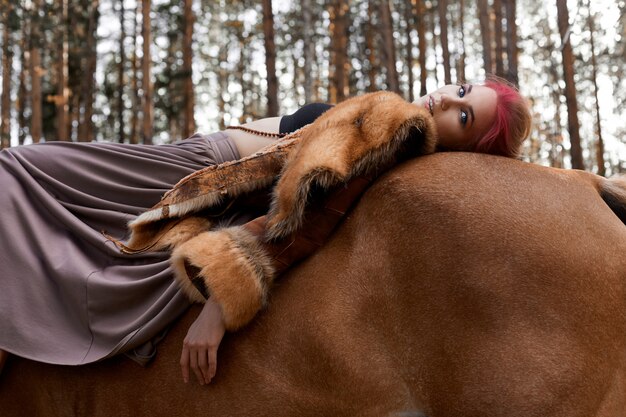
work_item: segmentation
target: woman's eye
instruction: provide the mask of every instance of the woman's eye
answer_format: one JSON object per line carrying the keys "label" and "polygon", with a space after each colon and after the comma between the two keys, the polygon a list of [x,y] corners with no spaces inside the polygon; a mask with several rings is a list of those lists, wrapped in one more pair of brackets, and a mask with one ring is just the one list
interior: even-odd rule
{"label": "woman's eye", "polygon": [[460,112],[460,120],[462,125],[465,126],[467,122],[468,116],[466,111],[462,110]]}
{"label": "woman's eye", "polygon": [[465,93],[465,88],[462,86],[460,86],[458,93],[459,97],[464,97]]}

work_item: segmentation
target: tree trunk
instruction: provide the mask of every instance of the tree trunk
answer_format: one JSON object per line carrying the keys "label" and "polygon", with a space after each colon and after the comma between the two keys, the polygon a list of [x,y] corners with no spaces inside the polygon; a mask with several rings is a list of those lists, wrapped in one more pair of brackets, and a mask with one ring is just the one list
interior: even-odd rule
{"label": "tree trunk", "polygon": [[[67,127],[68,131],[69,140],[73,142],[77,135],[77,129],[74,127],[79,125],[81,109],[80,104],[80,98],[79,94],[71,94],[69,102],[70,103],[69,110],[69,114]],[[73,57],[80,63],[80,57],[78,56]],[[71,90],[71,91],[78,90],[78,85],[77,88]],[[70,81],[72,78],[70,75]]]}
{"label": "tree trunk", "polygon": [[477,4],[481,31],[481,35],[483,50],[484,69],[487,74],[493,73],[492,40],[490,27],[488,3],[487,0],[477,0]]}
{"label": "tree trunk", "polygon": [[595,108],[596,118],[596,123],[597,139],[595,152],[597,167],[597,174],[603,176],[605,175],[604,146],[602,135],[599,101],[598,96],[597,73],[597,68],[595,47],[594,34],[595,31],[594,18],[591,13],[589,0],[587,4],[588,16],[588,22],[590,34],[590,42],[592,66],[592,79],[594,87]]}
{"label": "tree trunk", "polygon": [[124,69],[125,65],[125,46],[124,44],[126,36],[125,27],[125,15],[124,0],[119,0],[120,14],[119,16],[121,29],[119,43],[119,53],[120,59],[118,65],[117,106],[118,132],[117,141],[121,143],[125,142],[124,123],[124,89],[125,81],[124,79],[125,73]]}
{"label": "tree trunk", "polygon": [[26,111],[28,99],[28,95],[26,81],[27,68],[29,68],[28,47],[28,40],[30,19],[28,19],[28,14],[29,12],[25,5],[22,5],[21,17],[22,23],[20,33],[21,38],[19,43],[20,55],[20,62],[21,70],[19,74],[18,101],[17,100],[18,123],[18,144],[23,145],[25,141],[27,130],[27,122]]}
{"label": "tree trunk", "polygon": [[81,82],[81,100],[83,108],[83,112],[81,120],[79,124],[77,140],[81,142],[88,142],[94,140],[93,120],[94,84],[97,59],[97,54],[96,35],[99,17],[98,6],[100,0],[91,0],[90,4],[86,41],[84,48],[84,58],[85,66],[83,78]]}
{"label": "tree trunk", "polygon": [[137,59],[137,40],[138,26],[137,22],[138,18],[137,8],[136,7],[133,16],[133,53],[131,61],[132,80],[131,83],[131,106],[132,110],[131,115],[131,128],[129,141],[131,144],[135,144],[139,143],[138,126],[139,101],[138,80],[137,74],[138,70]]}
{"label": "tree trunk", "polygon": [[[219,65],[219,63],[226,61],[228,53],[227,46],[225,43],[221,43],[220,46],[218,55],[218,83],[219,87],[218,98],[218,106],[220,117],[219,122],[219,126],[220,130],[225,129],[226,125],[226,119],[225,121],[226,111],[226,107],[225,94],[227,93],[228,85],[228,79],[229,75],[227,70],[223,65]],[[217,25],[217,18],[215,21]]]}
{"label": "tree trunk", "polygon": [[446,85],[451,84],[451,73],[450,56],[448,44],[447,17],[447,0],[438,0],[438,9],[440,32],[440,37],[442,50],[444,71],[444,81]]}
{"label": "tree trunk", "polygon": [[584,169],[584,165],[579,130],[579,123],[577,111],[576,91],[574,81],[574,60],[569,35],[570,30],[568,12],[566,0],[557,0],[557,10],[559,31],[561,38],[561,48],[563,64],[563,69],[565,85],[565,94],[568,113],[568,129],[570,138],[571,150],[570,149],[572,168],[577,169]]}
{"label": "tree trunk", "polygon": [[13,58],[13,49],[10,20],[13,18],[13,2],[4,2],[2,9],[4,13],[3,26],[3,40],[2,53],[3,57],[2,64],[2,95],[0,100],[1,104],[0,119],[0,149],[2,149],[10,147],[11,125],[11,99],[10,95],[11,91],[12,64]]}
{"label": "tree trunk", "polygon": [[505,77],[504,62],[504,51],[503,40],[502,19],[503,19],[502,12],[502,5],[501,0],[494,0],[493,5],[495,18],[494,27],[494,34],[496,50],[495,51],[495,67],[496,75],[503,78]]}
{"label": "tree trunk", "polygon": [[239,119],[239,123],[242,124],[250,120],[250,114],[248,106],[248,94],[251,88],[245,78],[245,75],[247,71],[247,67],[246,63],[247,59],[247,44],[242,25],[239,25],[237,32],[237,37],[239,44],[239,60],[237,66],[237,79],[242,88],[241,107],[242,113]]}
{"label": "tree trunk", "polygon": [[165,87],[166,94],[161,95],[161,99],[164,104],[165,119],[168,127],[168,135],[171,140],[180,136],[178,132],[180,109],[177,108],[176,103],[180,92],[175,78],[176,74],[175,71],[177,40],[177,34],[170,33],[167,38],[168,40],[167,52],[164,61],[163,76],[164,82],[160,81],[155,84],[159,87]]}
{"label": "tree trunk", "polygon": [[[72,142],[75,136],[74,131],[75,121],[78,122],[75,117],[80,113],[80,109],[76,109],[78,94],[80,86],[77,84],[82,77],[82,69],[81,54],[76,52],[73,44],[85,44],[85,33],[79,29],[83,18],[83,5],[81,1],[74,1],[70,9],[68,0],[66,25],[66,38],[68,45],[66,86],[68,90],[67,101],[67,111],[66,124],[67,140]],[[73,28],[71,35],[69,28]],[[76,91],[77,94],[72,93]]]}
{"label": "tree trunk", "polygon": [[507,48],[507,64],[508,66],[506,79],[516,85],[519,85],[518,72],[518,61],[517,38],[516,15],[516,0],[504,0],[506,14],[507,28],[507,40],[506,44]]}
{"label": "tree trunk", "polygon": [[385,61],[385,65],[387,76],[387,81],[388,89],[393,92],[400,93],[398,74],[396,67],[396,57],[395,44],[393,36],[393,32],[394,32],[389,0],[383,0],[380,4],[380,9],[381,31],[383,39],[383,49]]}
{"label": "tree trunk", "polygon": [[466,82],[465,67],[465,62],[466,56],[465,52],[464,35],[465,22],[464,21],[464,0],[459,1],[458,38],[459,45],[458,49],[460,50],[459,57],[457,63],[457,82]]}
{"label": "tree trunk", "polygon": [[418,41],[420,74],[420,97],[427,95],[426,85],[427,81],[426,58],[426,52],[427,48],[426,41],[426,24],[425,19],[426,10],[423,1],[425,0],[416,0]]}
{"label": "tree trunk", "polygon": [[57,127],[60,141],[71,141],[71,133],[69,129],[70,123],[70,102],[71,92],[69,86],[69,42],[68,38],[70,25],[68,18],[68,0],[60,0],[62,8],[63,29],[61,33],[63,41],[62,46],[62,60],[60,58],[59,69],[62,73],[62,79],[58,83],[58,90],[57,94],[61,96],[58,109],[62,109],[61,113],[57,113],[59,124]]}
{"label": "tree trunk", "polygon": [[[554,119],[551,123],[554,128],[550,131],[550,135],[548,140],[551,146],[549,154],[550,166],[557,168],[563,168],[564,165],[563,160],[563,137],[561,129],[561,119],[560,115],[561,101],[560,103],[561,92],[557,82],[551,86],[551,94],[553,103],[555,107]],[[558,80],[558,75],[556,79]]]}
{"label": "tree trunk", "polygon": [[67,0],[60,0],[61,13],[59,26],[57,27],[58,45],[59,49],[58,53],[57,72],[57,93],[54,99],[56,107],[57,139],[60,141],[69,141],[68,128],[69,93],[68,82],[68,48],[67,31],[69,30],[67,22],[68,20],[68,7]]}
{"label": "tree trunk", "polygon": [[278,83],[276,73],[276,56],[274,36],[274,24],[271,0],[262,0],[263,14],[263,21],[264,39],[266,55],[267,83],[267,116],[269,117],[278,115]]}
{"label": "tree trunk", "polygon": [[372,92],[378,89],[376,78],[378,63],[377,64],[376,53],[377,49],[376,47],[375,34],[378,33],[378,28],[374,20],[375,11],[375,7],[373,3],[374,0],[368,0],[368,29],[365,34],[368,53],[368,61],[369,65],[368,74],[368,92]]}
{"label": "tree trunk", "polygon": [[303,53],[304,57],[304,89],[305,103],[310,103],[312,99],[313,80],[312,77],[312,65],[315,59],[315,46],[313,34],[314,34],[312,21],[311,0],[302,0],[300,4],[303,18],[303,29],[304,49]]}
{"label": "tree trunk", "polygon": [[556,49],[550,36],[546,36],[546,46],[548,53],[549,61],[547,66],[548,80],[548,84],[550,87],[550,93],[554,108],[554,118],[550,121],[553,128],[550,133],[548,140],[551,145],[551,149],[549,155],[550,163],[551,167],[564,168],[563,153],[563,141],[561,117],[561,98],[563,94],[559,84],[560,77],[557,71],[557,63],[549,52]]}
{"label": "tree trunk", "polygon": [[[290,52],[290,56],[292,64],[292,83],[291,87],[293,91],[293,99],[298,105],[302,105],[303,101],[302,100],[301,86],[303,86],[303,80],[302,73],[301,69],[299,65],[298,52],[296,48],[291,48]],[[299,35],[294,34],[295,36]]]}
{"label": "tree trunk", "polygon": [[184,124],[182,134],[184,138],[191,136],[195,131],[194,108],[194,95],[192,75],[192,54],[193,32],[193,28],[195,20],[192,9],[193,0],[184,0],[184,22],[183,55],[184,91],[184,101],[185,105]]}
{"label": "tree trunk", "polygon": [[333,75],[331,78],[330,101],[334,103],[340,102],[346,99],[348,84],[346,69],[347,37],[347,17],[348,5],[345,0],[335,0],[331,7],[331,58],[333,71]]}
{"label": "tree trunk", "polygon": [[150,16],[151,0],[142,0],[142,30],[143,46],[142,69],[143,108],[142,138],[143,144],[152,144],[153,126],[153,99],[151,75],[151,55],[150,51],[151,41],[151,21]]}
{"label": "tree trunk", "polygon": [[406,24],[406,33],[405,31],[407,49],[406,50],[407,71],[408,79],[408,102],[414,102],[414,94],[413,90],[414,88],[413,63],[414,59],[413,54],[413,48],[412,35],[415,21],[413,11],[413,6],[412,2],[404,2],[404,16]]}
{"label": "tree trunk", "polygon": [[436,13],[432,2],[429,2],[426,9],[425,20],[425,28],[427,32],[430,31],[432,38],[432,43],[431,47],[435,60],[435,65],[434,70],[431,72],[435,79],[435,85],[439,85],[438,61],[437,48],[437,37],[435,32],[437,24],[435,15]]}
{"label": "tree trunk", "polygon": [[38,13],[42,6],[43,0],[34,0],[31,16],[30,41],[30,62],[31,94],[31,135],[33,143],[37,143],[41,141],[42,137],[42,106],[41,77],[43,71],[41,67],[40,48],[40,42],[41,38],[40,31],[40,19]]}

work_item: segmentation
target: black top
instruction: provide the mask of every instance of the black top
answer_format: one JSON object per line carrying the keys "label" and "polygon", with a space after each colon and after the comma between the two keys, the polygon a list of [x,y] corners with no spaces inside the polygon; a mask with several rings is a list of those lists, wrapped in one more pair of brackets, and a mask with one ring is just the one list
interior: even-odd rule
{"label": "black top", "polygon": [[283,116],[280,121],[279,128],[279,133],[290,133],[310,123],[311,123],[327,110],[334,106],[324,103],[312,103],[303,106],[291,115]]}

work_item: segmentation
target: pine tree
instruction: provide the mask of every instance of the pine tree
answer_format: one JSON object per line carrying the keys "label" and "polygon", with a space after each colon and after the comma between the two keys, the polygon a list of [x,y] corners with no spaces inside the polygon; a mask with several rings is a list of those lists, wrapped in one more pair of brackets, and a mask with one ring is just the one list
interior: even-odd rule
{"label": "pine tree", "polygon": [[192,0],[184,0],[184,26],[183,49],[183,66],[182,73],[184,81],[183,91],[184,113],[184,122],[182,134],[185,138],[191,136],[195,129],[194,108],[194,93],[192,75],[192,55],[193,29],[195,20],[192,9]]}
{"label": "pine tree", "polygon": [[598,95],[597,72],[596,54],[594,36],[595,31],[594,18],[592,15],[590,8],[590,3],[588,0],[587,5],[587,10],[588,12],[587,21],[589,29],[589,40],[591,51],[591,57],[592,79],[595,105],[596,127],[596,133],[595,156],[597,167],[597,174],[603,176],[605,175],[604,142],[602,136],[602,128],[600,114],[600,105]]}
{"label": "pine tree", "polygon": [[516,0],[503,0],[504,4],[507,24],[506,35],[507,40],[506,44],[507,52],[507,68],[506,79],[515,85],[519,85],[518,70],[518,49],[517,45],[518,39],[517,35],[516,14]]}
{"label": "pine tree", "polygon": [[389,0],[381,0],[380,5],[381,32],[383,39],[383,50],[382,48],[386,73],[387,86],[390,91],[400,93],[400,89],[398,77],[398,73],[396,67],[396,51],[393,34],[394,29],[393,27]]}
{"label": "pine tree", "polygon": [[14,26],[16,17],[14,6],[12,2],[2,2],[3,25],[2,46],[2,94],[0,100],[0,149],[6,148],[11,145],[11,84],[13,60],[13,49],[14,43],[13,36]]}
{"label": "pine tree", "polygon": [[492,49],[492,37],[489,16],[489,8],[487,0],[478,0],[477,2],[481,34],[483,50],[483,54],[484,68],[486,73],[490,74],[494,72]]}
{"label": "pine tree", "polygon": [[416,0],[415,9],[417,13],[418,47],[419,51],[420,82],[420,96],[425,96],[427,93],[426,86],[427,80],[426,57],[427,50],[426,37],[426,9],[424,5],[424,0]]}
{"label": "pine tree", "polygon": [[95,83],[95,76],[97,60],[97,46],[96,35],[99,18],[99,13],[98,8],[99,4],[99,0],[87,0],[86,5],[87,21],[85,34],[86,40],[83,51],[83,74],[81,78],[80,99],[83,109],[79,124],[77,137],[78,141],[83,141],[87,142],[95,140],[93,118],[93,110]]}
{"label": "pine tree", "polygon": [[59,13],[58,15],[59,23],[56,28],[57,54],[56,81],[57,88],[56,95],[52,98],[56,107],[56,120],[57,140],[62,141],[66,141],[70,140],[68,129],[69,120],[69,98],[68,75],[68,41],[67,36],[68,26],[68,0],[58,0]]}
{"label": "pine tree", "polygon": [[31,136],[34,143],[40,142],[42,138],[42,126],[43,122],[42,115],[42,97],[41,78],[43,71],[41,64],[41,54],[40,50],[41,46],[41,35],[40,28],[41,24],[40,13],[42,9],[43,0],[33,0],[33,6],[30,13],[31,19],[29,43],[30,47],[30,65],[29,70],[31,82]]}
{"label": "pine tree", "polygon": [[274,18],[272,8],[271,0],[262,0],[263,10],[263,27],[266,58],[267,80],[267,116],[278,116],[278,81],[276,75],[276,55],[274,33]]}
{"label": "pine tree", "polygon": [[577,169],[584,169],[578,117],[578,108],[576,96],[576,90],[574,82],[574,59],[570,40],[570,36],[571,31],[569,23],[569,18],[566,0],[557,0],[558,23],[559,31],[561,38],[561,49],[563,64],[563,70],[565,85],[565,94],[568,113],[568,130],[571,147],[570,151],[572,168]]}
{"label": "pine tree", "polygon": [[151,55],[150,51],[151,41],[151,20],[150,16],[151,0],[142,0],[142,32],[143,46],[142,69],[143,110],[142,119],[143,117],[142,132],[142,140],[144,144],[151,144],[153,133],[153,106],[152,99],[153,101],[151,74]]}
{"label": "pine tree", "polygon": [[449,51],[448,36],[448,30],[447,28],[448,24],[447,13],[447,0],[438,0],[438,12],[439,18],[440,36],[442,51],[443,58],[444,76],[444,81],[446,85],[450,84],[452,83],[451,74],[450,55]]}

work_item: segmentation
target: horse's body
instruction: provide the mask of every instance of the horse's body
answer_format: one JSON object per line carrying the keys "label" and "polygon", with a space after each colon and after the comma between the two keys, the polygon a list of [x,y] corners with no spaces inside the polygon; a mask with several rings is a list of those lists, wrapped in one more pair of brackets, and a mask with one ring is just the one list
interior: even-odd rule
{"label": "horse's body", "polygon": [[218,374],[209,386],[182,383],[178,361],[183,337],[197,310],[186,315],[162,344],[156,361],[145,370],[120,357],[84,367],[59,367],[12,358],[0,379],[0,409],[2,416],[40,415],[81,416],[313,415],[352,416],[506,416],[613,417],[626,415],[626,227],[598,195],[597,178],[581,172],[555,170],[495,157],[464,154],[438,154],[405,164],[389,173],[372,187],[326,246],[281,279],[274,289],[269,308],[244,330],[226,337],[218,353]]}

